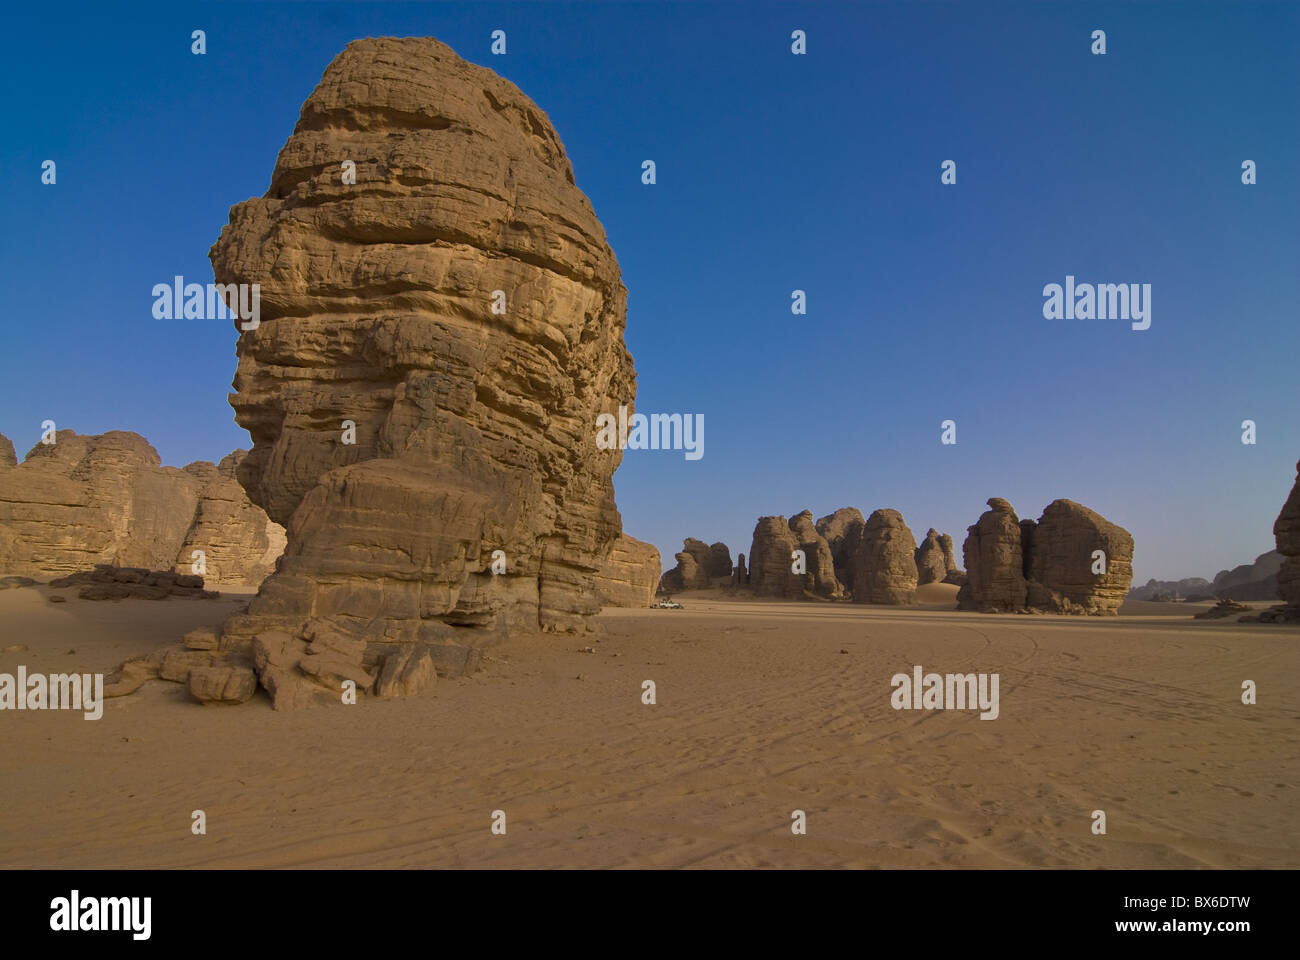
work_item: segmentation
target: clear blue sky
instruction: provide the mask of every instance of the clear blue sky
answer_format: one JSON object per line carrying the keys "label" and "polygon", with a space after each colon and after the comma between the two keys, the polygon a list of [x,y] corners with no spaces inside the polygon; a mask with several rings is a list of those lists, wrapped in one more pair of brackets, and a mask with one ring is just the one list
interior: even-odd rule
{"label": "clear blue sky", "polygon": [[[23,455],[47,418],[83,433],[134,429],[176,466],[250,445],[225,400],[236,364],[231,323],[153,320],[150,287],[175,275],[209,282],[208,251],[233,205],[266,190],[276,156],[328,62],[356,36],[432,35],[515,82],[549,114],[618,256],[629,293],[627,339],[639,376],[639,410],[705,414],[705,458],[689,463],[677,452],[628,452],[614,481],[627,532],[658,545],[668,566],[685,535],[747,548],[758,515],[897,507],[919,537],[932,525],[961,541],[991,495],[1007,497],[1024,517],[1065,496],[1095,508],[1136,536],[1135,580],[1212,574],[1273,547],[1271,528],[1300,458],[1300,317],[1300,4],[1167,4],[199,4],[167,3],[102,12],[54,3],[7,11],[0,53],[6,107],[0,241],[6,296],[0,427]],[[1082,281],[1152,283],[1152,329],[1135,333],[1123,320],[1044,321],[1042,287],[1069,274]],[[791,316],[790,292],[808,291],[808,316]],[[958,445],[940,446],[940,422],[957,421]],[[808,31],[808,55],[790,54],[792,29]],[[207,30],[207,56],[190,54],[190,31]],[[508,55],[491,56],[489,34],[507,30]],[[958,185],[940,185],[940,162],[957,161]],[[1239,442],[1244,418],[1258,421],[1258,445]],[[1090,55],[1090,32],[1106,30],[1108,54]],[[1242,160],[1258,163],[1258,185],[1240,184]],[[57,161],[57,185],[40,184],[42,160]],[[658,184],[640,183],[642,160],[657,161]]]}

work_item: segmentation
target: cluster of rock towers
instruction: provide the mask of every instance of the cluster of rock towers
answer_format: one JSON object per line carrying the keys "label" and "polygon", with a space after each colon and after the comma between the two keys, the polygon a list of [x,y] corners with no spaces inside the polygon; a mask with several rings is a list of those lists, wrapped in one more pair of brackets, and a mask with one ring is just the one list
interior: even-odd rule
{"label": "cluster of rock towers", "polygon": [[1125,530],[1072,500],[1054,500],[1038,521],[1018,519],[1007,501],[994,497],[989,510],[970,528],[963,549],[965,572],[956,567],[952,538],[931,528],[919,546],[898,510],[880,509],[865,518],[857,508],[843,508],[816,521],[807,509],[788,520],[783,516],[761,517],[755,526],[748,564],[743,553],[732,570],[727,545],[688,539],[674,569],[664,575],[659,589],[668,592],[716,586],[723,577],[761,597],[838,600],[878,604],[909,604],[915,602],[917,588],[938,581],[959,585],[958,608],[986,612],[1046,612],[1068,614],[1115,614],[1130,586],[1133,539]]}

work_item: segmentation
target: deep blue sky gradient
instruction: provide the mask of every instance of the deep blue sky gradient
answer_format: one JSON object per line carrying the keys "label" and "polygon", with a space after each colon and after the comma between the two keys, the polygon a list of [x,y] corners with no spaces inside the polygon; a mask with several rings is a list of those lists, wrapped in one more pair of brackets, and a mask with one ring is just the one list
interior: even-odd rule
{"label": "deep blue sky gradient", "polygon": [[[897,507],[919,538],[931,525],[960,541],[993,495],[1033,518],[1055,497],[1072,497],[1128,528],[1136,538],[1135,581],[1213,574],[1272,547],[1271,527],[1299,458],[1297,305],[1300,301],[1300,4],[337,4],[142,4],[107,13],[57,2],[8,12],[0,47],[5,117],[0,247],[6,290],[0,428],[24,454],[47,418],[83,433],[134,429],[175,466],[250,445],[225,400],[235,367],[233,324],[152,319],[150,287],[178,275],[210,282],[207,255],[233,205],[266,190],[276,156],[328,62],[356,36],[433,35],[513,81],[549,114],[618,256],[629,293],[627,339],[639,376],[639,410],[705,414],[705,458],[630,450],[614,480],[627,531],[659,546],[667,566],[686,535],[746,550],[758,515]],[[1071,273],[1081,281],[1152,283],[1152,329],[1134,333],[1124,321],[1044,321],[1041,288]],[[790,315],[792,289],[808,291],[809,315]],[[940,446],[940,421],[957,420],[958,445]],[[807,30],[808,56],[790,54],[790,30]],[[1090,55],[1090,31],[1107,30],[1108,55]],[[939,184],[941,160],[958,162],[957,186]],[[490,55],[490,32],[507,30],[508,55]],[[192,29],[207,30],[207,56],[189,53]],[[1241,160],[1257,161],[1259,184],[1240,184]],[[1242,419],[1258,421],[1258,445],[1240,443]],[[40,185],[42,160],[58,162],[58,185]],[[642,160],[657,161],[658,184],[640,184]]]}

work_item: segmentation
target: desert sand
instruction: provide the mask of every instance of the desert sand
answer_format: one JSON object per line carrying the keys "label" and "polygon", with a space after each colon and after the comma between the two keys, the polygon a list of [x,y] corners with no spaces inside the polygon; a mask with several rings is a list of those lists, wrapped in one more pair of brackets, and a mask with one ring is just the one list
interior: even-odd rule
{"label": "desert sand", "polygon": [[[1081,867],[1300,867],[1297,791],[1300,699],[1289,681],[1300,665],[1295,628],[1190,620],[1198,605],[1134,604],[1114,618],[995,616],[953,611],[955,586],[931,583],[914,608],[731,599],[717,592],[685,595],[683,610],[611,609],[599,615],[596,633],[521,638],[490,650],[483,671],[408,699],[275,713],[263,691],[242,708],[194,703],[182,684],[154,681],[132,696],[109,700],[98,722],[72,712],[14,712],[0,726],[0,777],[5,785],[0,854],[2,867]],[[0,654],[0,671],[108,671],[125,657],[171,643],[191,628],[219,623],[249,598],[51,603],[47,586],[0,592],[1,649],[19,643],[28,649]],[[894,711],[889,677],[916,664],[937,672],[999,672],[1001,716],[984,722],[972,711]],[[1259,684],[1259,704],[1242,706],[1239,687],[1246,678]],[[791,835],[791,811],[807,811],[808,835]],[[191,835],[191,811],[207,813],[207,835]],[[490,832],[492,810],[507,812],[507,835]],[[1095,808],[1107,813],[1107,836],[1089,831]],[[645,679],[657,683],[657,705],[640,702]]]}

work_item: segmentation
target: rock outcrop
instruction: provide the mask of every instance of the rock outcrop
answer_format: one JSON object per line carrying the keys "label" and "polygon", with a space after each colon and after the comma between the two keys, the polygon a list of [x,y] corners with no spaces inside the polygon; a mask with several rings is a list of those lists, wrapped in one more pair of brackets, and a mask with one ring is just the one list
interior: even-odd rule
{"label": "rock outcrop", "polygon": [[11,440],[0,433],[0,468],[16,466],[17,464],[16,452],[13,444]]}
{"label": "rock outcrop", "polygon": [[1009,502],[1001,498],[991,498],[987,501],[989,508],[969,530],[963,549],[963,559],[968,581],[958,592],[958,608],[987,612],[1009,612],[1024,608],[1027,589],[1019,519]]}
{"label": "rock outcrop", "polygon": [[858,508],[841,508],[817,521],[816,529],[827,542],[831,550],[836,579],[850,592],[856,579],[854,562],[867,521]]}
{"label": "rock outcrop", "polygon": [[1230,570],[1222,570],[1214,577],[1211,592],[1213,596],[1237,600],[1272,600],[1278,598],[1278,575],[1284,562],[1284,557],[1278,550],[1272,550],[1257,556],[1253,563],[1240,565]]}
{"label": "rock outcrop", "polygon": [[[477,668],[484,647],[511,632],[584,630],[601,603],[595,579],[622,530],[611,481],[622,451],[597,446],[597,417],[633,404],[636,377],[623,337],[626,294],[615,257],[547,116],[514,85],[430,38],[355,40],[327,67],[276,162],[267,194],[236,206],[209,255],[218,283],[260,285],[260,324],[239,334],[232,406],[254,444],[236,472],[250,499],[286,528],[289,545],[246,612],[223,623],[209,665],[251,666],[278,709],[339,700],[341,682],[371,678],[376,696],[405,695],[429,689],[429,670],[454,676]],[[342,174],[354,163],[355,184]]]}
{"label": "rock outcrop", "polygon": [[711,578],[730,577],[733,571],[733,567],[730,550],[726,544],[719,541],[710,545],[710,562],[709,573]]}
{"label": "rock outcrop", "polygon": [[652,601],[660,579],[661,561],[659,552],[654,546],[631,537],[624,533],[613,544],[608,555],[594,579],[602,605],[616,607],[645,607]]}
{"label": "rock outcrop", "polygon": [[193,568],[197,551],[203,551],[203,578],[212,583],[259,583],[272,572],[286,545],[285,528],[268,520],[263,510],[252,504],[236,477],[238,465],[248,453],[238,449],[215,466],[206,462],[196,462],[185,467],[183,471],[201,481],[194,518],[176,561],[176,570],[188,571]]}
{"label": "rock outcrop", "polygon": [[1192,615],[1194,619],[1221,619],[1242,614],[1250,610],[1249,606],[1229,598],[1225,597],[1219,599],[1214,606]]}
{"label": "rock outcrop", "polygon": [[873,512],[866,522],[852,562],[855,576],[852,589],[852,599],[858,603],[891,604],[914,604],[918,577],[915,540],[899,511],[891,509],[881,509]]}
{"label": "rock outcrop", "polygon": [[1278,596],[1289,611],[1300,617],[1300,463],[1297,463],[1297,479],[1275,522],[1273,529],[1278,552],[1284,557],[1278,572]]}
{"label": "rock outcrop", "polygon": [[828,599],[842,599],[847,591],[837,578],[831,548],[828,541],[818,530],[810,511],[805,510],[790,519],[788,524],[795,539],[797,549],[803,551],[806,565],[806,578],[803,588],[816,596]]}
{"label": "rock outcrop", "polygon": [[1132,575],[1133,540],[1127,531],[1091,510],[1064,498],[1048,505],[1039,521],[1019,520],[1010,504],[1000,497],[988,500],[989,508],[970,529],[963,549],[968,582],[958,593],[958,608],[989,612],[1041,612],[1067,614],[1114,615],[1128,592]]}
{"label": "rock outcrop", "polygon": [[1132,578],[1133,538],[1127,531],[1091,510],[1070,500],[1059,499],[1048,505],[1029,537],[1026,604],[1032,610],[1065,614],[1114,615],[1128,593]]}
{"label": "rock outcrop", "polygon": [[712,584],[712,571],[715,561],[715,554],[712,548],[703,541],[688,537],[684,542],[682,551],[675,554],[676,567],[666,572],[659,581],[659,590],[667,594],[694,589],[708,589]]}
{"label": "rock outcrop", "polygon": [[199,461],[181,469],[162,466],[157,452],[143,437],[125,430],[84,436],[67,429],[55,433],[52,443],[36,443],[21,464],[0,465],[0,572],[44,579],[63,577],[102,565],[191,574],[198,550],[206,557],[201,576],[210,584],[257,585],[273,568],[284,546],[284,531],[250,502],[234,479],[234,469],[244,451],[235,451],[218,466]]}
{"label": "rock outcrop", "polygon": [[[941,582],[945,579],[949,568],[945,558],[943,545],[939,533],[930,527],[925,538],[916,550],[915,558],[918,585]],[[949,554],[952,549],[949,544]]]}
{"label": "rock outcrop", "polygon": [[749,585],[749,575],[746,564],[745,553],[739,553],[733,575],[733,584],[738,586]]}
{"label": "rock outcrop", "polygon": [[749,558],[749,582],[755,597],[802,598],[804,593],[804,578],[792,571],[792,554],[798,547],[798,543],[784,516],[759,517],[754,531]]}
{"label": "rock outcrop", "polygon": [[954,545],[952,537],[947,534],[942,534],[939,538],[940,546],[945,566],[946,573],[953,573],[959,571],[954,556]]}

